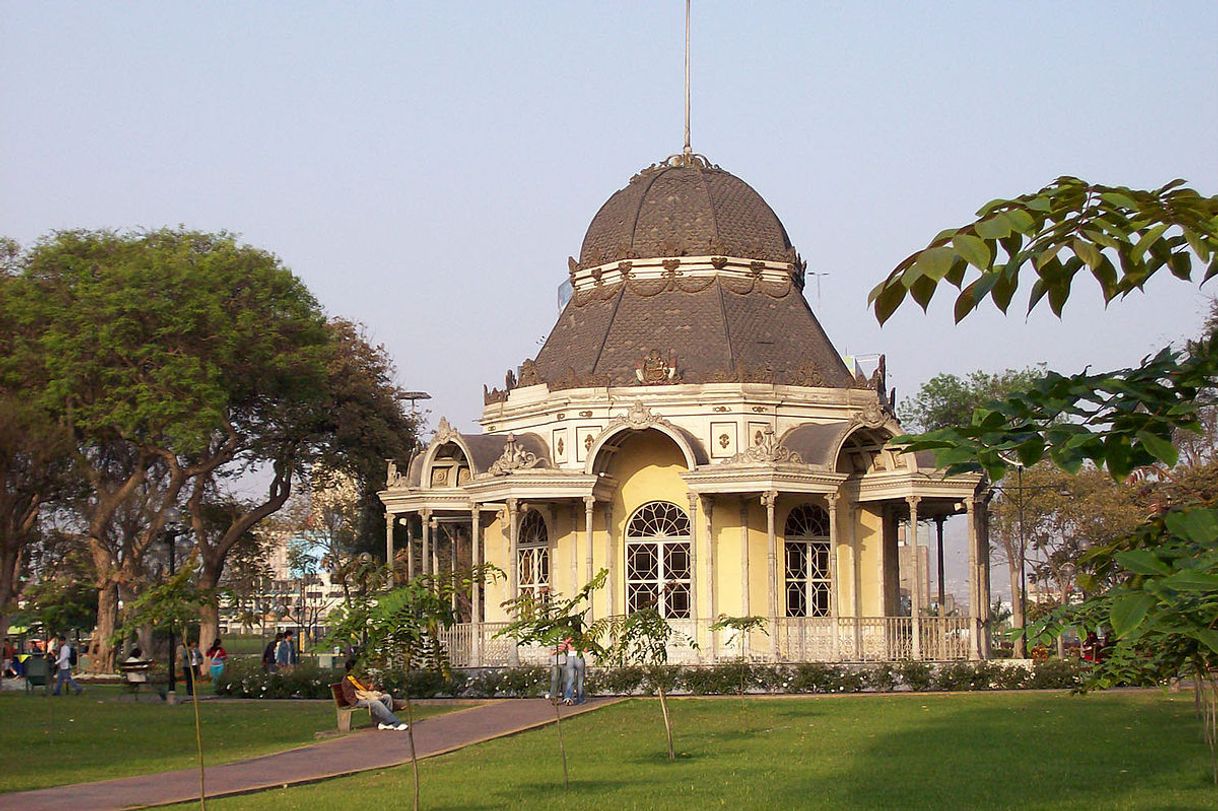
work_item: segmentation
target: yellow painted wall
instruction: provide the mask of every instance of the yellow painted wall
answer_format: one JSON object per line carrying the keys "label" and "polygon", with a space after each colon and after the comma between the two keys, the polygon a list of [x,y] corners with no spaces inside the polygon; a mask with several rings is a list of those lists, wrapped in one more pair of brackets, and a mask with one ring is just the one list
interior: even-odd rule
{"label": "yellow painted wall", "polygon": [[860,552],[862,616],[882,616],[884,612],[884,592],[881,574],[883,558],[882,548],[883,536],[882,528],[883,524],[882,515],[878,509],[861,506],[857,512],[858,518],[855,529],[857,535]]}
{"label": "yellow painted wall", "polygon": [[[688,490],[679,475],[687,470],[683,453],[670,438],[657,431],[649,430],[630,435],[621,444],[611,460],[607,473],[618,481],[619,486],[612,502],[613,549],[615,566],[611,568],[614,613],[625,612],[625,533],[630,516],[642,505],[651,501],[667,501],[679,506],[688,516],[689,510]],[[607,558],[610,549],[601,546],[607,539],[601,538],[597,546]],[[608,610],[598,606],[597,611]]]}

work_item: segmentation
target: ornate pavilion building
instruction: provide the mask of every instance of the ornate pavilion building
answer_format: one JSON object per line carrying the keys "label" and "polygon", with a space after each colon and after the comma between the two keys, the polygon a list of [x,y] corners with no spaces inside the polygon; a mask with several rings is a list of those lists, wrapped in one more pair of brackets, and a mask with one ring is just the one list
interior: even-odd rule
{"label": "ornate pavilion building", "polygon": [[[651,604],[700,643],[700,649],[672,652],[678,660],[747,656],[792,661],[944,660],[987,656],[988,548],[979,477],[946,477],[920,454],[902,454],[887,444],[900,431],[886,387],[883,361],[870,377],[851,370],[834,348],[804,298],[805,266],[772,208],[747,183],[696,155],[684,154],[642,170],[604,203],[587,230],[578,259],[569,259],[571,295],[538,355],[507,374],[505,387],[484,391],[483,434],[462,434],[442,418],[431,442],[400,473],[393,464],[382,499],[391,518],[407,526],[406,549],[394,550],[391,519],[387,553],[404,558],[411,573],[488,562],[507,572],[506,580],[476,590],[459,604],[466,621],[449,635],[454,664],[503,664],[531,654],[492,637],[507,619],[500,603],[525,590],[572,594],[604,567],[609,584],[596,595],[593,616],[620,614]],[[967,514],[970,586],[968,616],[933,616],[920,588],[900,589],[902,559],[912,568],[907,583],[925,581],[924,558],[898,551],[920,525],[938,525],[952,514]],[[769,632],[742,639],[709,630],[716,616],[767,617]]]}

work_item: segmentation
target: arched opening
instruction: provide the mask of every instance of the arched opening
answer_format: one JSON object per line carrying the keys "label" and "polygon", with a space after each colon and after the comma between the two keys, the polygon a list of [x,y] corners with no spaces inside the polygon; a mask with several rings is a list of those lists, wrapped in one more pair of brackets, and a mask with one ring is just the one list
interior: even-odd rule
{"label": "arched opening", "polygon": [[471,477],[470,464],[463,449],[457,444],[453,442],[448,442],[437,448],[433,456],[427,474],[426,483],[429,488],[450,488],[461,487],[468,483]]}
{"label": "arched opening", "polygon": [[690,559],[690,544],[691,530],[689,516],[674,503],[662,501],[652,501],[641,506],[629,518],[626,534],[626,610],[631,613],[654,605],[663,617],[670,619],[686,619],[690,617],[691,570]]}
{"label": "arched opening", "polygon": [[862,428],[850,434],[843,442],[837,454],[836,472],[851,475],[862,475],[867,473],[898,469],[897,457],[891,449],[885,448],[890,435],[885,431]]}
{"label": "arched opening", "polygon": [[541,598],[544,592],[548,592],[550,583],[550,553],[547,526],[541,513],[533,508],[523,512],[518,529],[517,556],[519,589],[521,593],[529,592],[536,598]]}
{"label": "arched opening", "polygon": [[784,525],[785,617],[826,617],[830,615],[832,584],[830,564],[831,547],[829,533],[829,515],[823,508],[810,504],[801,504],[791,510]]}

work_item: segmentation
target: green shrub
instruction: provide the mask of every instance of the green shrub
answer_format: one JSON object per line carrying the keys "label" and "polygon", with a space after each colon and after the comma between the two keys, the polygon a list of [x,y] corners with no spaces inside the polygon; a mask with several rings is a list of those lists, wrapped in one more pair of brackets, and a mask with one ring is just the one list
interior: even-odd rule
{"label": "green shrub", "polygon": [[645,674],[641,667],[629,666],[609,669],[598,668],[589,672],[586,682],[586,692],[590,694],[611,695],[631,695],[640,692],[645,678]]}
{"label": "green shrub", "polygon": [[670,694],[682,685],[684,668],[676,665],[665,665],[646,668],[641,688],[645,695],[657,695],[661,686],[666,694]]}
{"label": "green shrub", "polygon": [[936,690],[953,691],[985,690],[990,689],[991,679],[990,666],[984,662],[971,663],[965,662],[956,662],[941,666],[934,677],[934,685]]}
{"label": "green shrub", "polygon": [[1025,686],[1031,689],[1072,689],[1078,687],[1082,680],[1082,672],[1081,665],[1075,660],[1052,659],[1035,663],[1030,676],[1026,681]]}
{"label": "green shrub", "polygon": [[878,692],[891,692],[897,684],[898,676],[891,664],[884,663],[869,668],[861,673],[865,680],[867,686]]}
{"label": "green shrub", "polygon": [[747,662],[731,662],[708,666],[687,668],[684,673],[683,683],[685,690],[694,695],[730,695],[748,691],[753,685],[753,667]]}
{"label": "green shrub", "polygon": [[924,663],[915,661],[907,661],[899,664],[896,669],[902,683],[914,691],[924,691],[930,689],[932,685],[932,671],[930,666]]}
{"label": "green shrub", "polygon": [[329,685],[340,680],[343,675],[341,671],[322,669],[311,663],[302,663],[288,671],[265,672],[258,661],[234,660],[227,665],[223,674],[213,683],[216,694],[236,697],[278,699],[294,698],[311,699],[322,699],[331,697]]}
{"label": "green shrub", "polygon": [[1023,666],[1004,665],[997,662],[990,662],[989,666],[991,673],[991,683],[994,689],[1012,690],[1025,688],[1031,676],[1029,669]]}
{"label": "green shrub", "polygon": [[817,663],[800,663],[793,667],[789,691],[797,693],[822,693],[837,692],[837,684],[840,678],[840,668],[832,665]]}

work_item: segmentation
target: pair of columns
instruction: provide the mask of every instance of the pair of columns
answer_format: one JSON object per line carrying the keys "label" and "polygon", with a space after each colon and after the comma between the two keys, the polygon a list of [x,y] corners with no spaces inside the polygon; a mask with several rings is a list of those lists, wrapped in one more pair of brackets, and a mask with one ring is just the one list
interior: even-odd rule
{"label": "pair of columns", "polygon": [[[987,515],[982,502],[979,507],[979,499],[970,496],[965,502],[968,525],[970,658],[977,659],[989,658],[988,626],[990,595],[988,541],[988,533],[984,524]],[[923,581],[917,537],[919,496],[906,497],[909,508],[910,568],[910,583],[912,634],[912,655],[915,660],[921,659],[921,625],[922,603],[921,586]],[[938,557],[940,586],[940,617],[944,616],[943,591],[942,517],[937,517],[939,552]]]}

